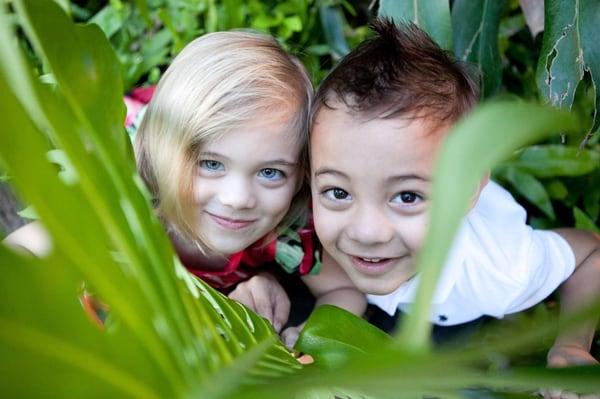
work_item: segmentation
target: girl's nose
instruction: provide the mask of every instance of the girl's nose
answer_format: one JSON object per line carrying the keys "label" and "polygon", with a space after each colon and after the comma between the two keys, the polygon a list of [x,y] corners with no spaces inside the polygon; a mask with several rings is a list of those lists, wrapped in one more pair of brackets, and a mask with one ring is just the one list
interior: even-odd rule
{"label": "girl's nose", "polygon": [[257,202],[252,183],[242,176],[232,176],[226,180],[220,189],[219,196],[219,200],[222,204],[236,210],[255,208]]}

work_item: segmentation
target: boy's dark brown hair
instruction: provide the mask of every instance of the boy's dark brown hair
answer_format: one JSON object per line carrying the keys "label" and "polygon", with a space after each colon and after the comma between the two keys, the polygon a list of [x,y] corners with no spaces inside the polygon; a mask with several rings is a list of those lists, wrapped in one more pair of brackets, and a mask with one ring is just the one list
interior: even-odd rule
{"label": "boy's dark brown hair", "polygon": [[475,105],[479,97],[478,87],[469,75],[466,65],[454,59],[452,55],[442,49],[423,31],[414,24],[394,24],[391,20],[381,19],[374,22],[372,28],[376,35],[362,43],[345,57],[340,62],[322,82],[315,96],[311,116],[312,121],[322,106],[335,110],[334,102],[340,103],[359,116],[368,118],[425,117],[440,122],[454,122]]}

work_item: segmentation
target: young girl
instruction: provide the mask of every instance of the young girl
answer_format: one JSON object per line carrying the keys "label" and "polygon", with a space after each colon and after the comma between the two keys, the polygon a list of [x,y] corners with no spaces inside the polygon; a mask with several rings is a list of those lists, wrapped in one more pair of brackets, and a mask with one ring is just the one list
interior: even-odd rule
{"label": "young girl", "polygon": [[[237,31],[207,34],[189,43],[175,59],[162,78],[145,113],[135,139],[135,151],[138,169],[152,195],[155,208],[164,225],[183,264],[193,273],[270,320],[278,332],[288,318],[289,300],[280,285],[262,266],[274,262],[290,273],[297,272],[302,275],[318,272],[319,258],[306,210],[309,193],[307,182],[307,121],[312,89],[310,81],[301,63],[286,53],[273,38],[261,34]],[[48,238],[38,223],[20,229],[7,238],[7,242],[24,247],[40,257],[50,250]]]}

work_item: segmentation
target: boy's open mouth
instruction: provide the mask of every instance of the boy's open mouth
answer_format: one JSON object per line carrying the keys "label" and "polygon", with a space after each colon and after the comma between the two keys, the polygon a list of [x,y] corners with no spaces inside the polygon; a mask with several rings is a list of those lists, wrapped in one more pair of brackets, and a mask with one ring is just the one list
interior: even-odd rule
{"label": "boy's open mouth", "polygon": [[350,255],[349,256],[354,266],[362,273],[373,275],[379,275],[387,272],[392,265],[400,258],[367,257],[363,257]]}

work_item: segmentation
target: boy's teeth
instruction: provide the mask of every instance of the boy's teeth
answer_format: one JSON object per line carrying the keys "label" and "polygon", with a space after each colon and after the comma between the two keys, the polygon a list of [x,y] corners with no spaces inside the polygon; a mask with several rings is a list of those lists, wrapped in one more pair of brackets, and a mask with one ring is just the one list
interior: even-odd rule
{"label": "boy's teeth", "polygon": [[380,261],[381,261],[382,258],[360,258],[363,260],[367,262],[376,263]]}

